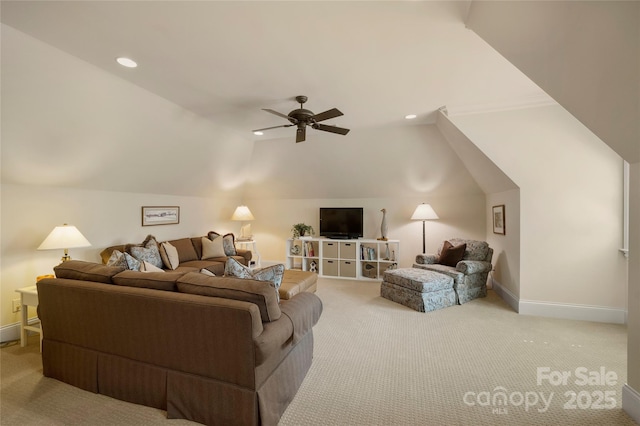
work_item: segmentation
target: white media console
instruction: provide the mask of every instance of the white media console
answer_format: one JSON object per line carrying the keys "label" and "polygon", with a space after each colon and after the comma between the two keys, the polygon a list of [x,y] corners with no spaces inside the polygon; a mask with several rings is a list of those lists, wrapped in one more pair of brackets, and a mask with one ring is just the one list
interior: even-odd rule
{"label": "white media console", "polygon": [[350,279],[367,279],[380,280],[384,271],[390,267],[395,268],[400,254],[400,240],[352,239],[309,238],[303,237],[299,239],[288,239],[286,243],[286,269],[299,269],[305,271],[313,271],[324,277],[332,277]]}

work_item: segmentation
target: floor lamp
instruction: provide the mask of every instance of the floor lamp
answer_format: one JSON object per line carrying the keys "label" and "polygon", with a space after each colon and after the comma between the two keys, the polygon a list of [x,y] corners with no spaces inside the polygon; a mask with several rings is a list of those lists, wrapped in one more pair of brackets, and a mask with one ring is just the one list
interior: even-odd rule
{"label": "floor lamp", "polygon": [[413,220],[421,220],[423,224],[423,243],[422,245],[423,249],[423,253],[426,253],[425,234],[425,224],[426,220],[431,220],[440,219],[436,213],[430,205],[425,203],[422,203],[416,208],[411,218]]}

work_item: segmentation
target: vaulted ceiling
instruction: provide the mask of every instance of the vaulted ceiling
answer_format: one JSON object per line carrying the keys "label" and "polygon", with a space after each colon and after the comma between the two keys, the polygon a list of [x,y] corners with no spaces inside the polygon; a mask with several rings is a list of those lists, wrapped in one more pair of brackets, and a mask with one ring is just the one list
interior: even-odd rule
{"label": "vaulted ceiling", "polygon": [[[542,81],[551,91],[558,87],[580,93],[585,75],[600,89],[590,98],[573,97],[579,107],[589,106],[590,119],[610,123],[608,129],[623,128],[607,117],[633,117],[634,111],[620,113],[600,102],[602,93],[618,93],[630,86],[619,78],[606,80],[606,65],[588,57],[589,49],[578,40],[563,46],[561,52],[573,52],[576,45],[583,55],[558,62],[549,36],[520,42],[528,51],[519,51],[512,34],[518,34],[499,2],[441,1],[344,1],[156,1],[140,2],[86,1],[1,1],[3,117],[2,180],[8,183],[48,184],[91,189],[203,196],[211,195],[297,197],[313,194],[329,197],[382,196],[398,195],[397,187],[405,184],[404,196],[415,196],[444,175],[433,176],[412,157],[413,170],[389,175],[386,192],[370,193],[367,165],[401,164],[417,147],[427,155],[443,143],[442,135],[415,126],[434,124],[439,107],[446,105],[450,111],[468,112],[554,103],[551,97],[465,25],[471,23],[489,36],[491,43],[505,42],[504,55],[521,57],[532,51],[533,77],[546,70]],[[337,106],[345,114],[326,123],[352,129],[347,137],[309,130],[305,144],[294,144],[294,128],[269,130],[262,136],[253,135],[251,129],[286,124],[285,119],[261,110],[266,107],[285,114],[298,107],[293,98],[298,94],[310,97],[305,107],[317,113]],[[559,6],[565,15],[551,22],[537,15],[538,23],[553,22],[553,31],[561,34],[572,10]],[[479,190],[467,176],[456,186],[460,194]],[[118,56],[127,56],[139,62],[134,70],[116,64]],[[578,72],[585,57],[595,64],[589,75]],[[619,153],[634,152],[624,140]],[[525,22],[528,3],[517,15]],[[597,53],[607,52],[608,43],[600,43]],[[567,68],[553,69],[554,64],[568,62]],[[608,30],[610,44],[619,35]],[[416,120],[404,120],[406,114],[417,114]],[[585,14],[596,23],[600,14]],[[546,84],[558,76],[564,83]],[[337,159],[348,152],[352,161]],[[66,167],[68,159],[76,160],[73,168]],[[559,15],[554,8],[543,13]],[[583,77],[572,80],[570,72]],[[527,34],[537,31],[527,25]],[[352,185],[343,185],[347,175]]]}
{"label": "vaulted ceiling", "polygon": [[[285,120],[260,110],[270,108],[286,114],[298,106],[293,99],[297,95],[309,96],[307,108],[318,113],[336,106],[346,115],[327,122],[352,129],[402,123],[406,114],[418,114],[417,122],[434,122],[436,110],[443,105],[507,104],[540,97],[545,94],[463,25],[470,1],[416,2],[387,2],[173,1],[127,2],[96,1],[2,1],[2,22],[166,99],[188,110],[254,138],[251,129],[287,124]],[[118,56],[126,56],[138,61],[138,69],[126,69],[114,62]],[[294,129],[275,129],[261,138],[293,137]]]}

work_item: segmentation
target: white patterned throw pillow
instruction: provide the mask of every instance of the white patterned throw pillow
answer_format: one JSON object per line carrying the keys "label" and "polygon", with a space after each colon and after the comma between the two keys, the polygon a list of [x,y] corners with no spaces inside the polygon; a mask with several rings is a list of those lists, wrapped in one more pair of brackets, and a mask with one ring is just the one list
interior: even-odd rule
{"label": "white patterned throw pillow", "polygon": [[141,262],[132,256],[125,252],[126,253],[123,253],[125,260],[127,264],[127,268],[131,270],[138,271],[140,270],[141,266]]}
{"label": "white patterned throw pillow", "polygon": [[141,262],[129,254],[125,252],[121,252],[118,250],[114,250],[111,255],[106,265],[109,266],[116,266],[123,267],[126,269],[138,271],[141,269]]}
{"label": "white patterned throw pillow", "polygon": [[144,242],[143,242],[142,246],[134,246],[130,248],[131,255],[140,261],[146,261],[150,263],[159,268],[162,268],[163,262],[158,249],[158,245],[156,239],[152,235],[148,235]]}
{"label": "white patterned throw pillow", "polygon": [[229,258],[225,265],[225,275],[241,278],[269,282],[274,285],[278,302],[279,300],[279,289],[281,285],[285,268],[283,264],[278,264],[259,269],[251,269],[241,264],[240,262],[233,258]]}

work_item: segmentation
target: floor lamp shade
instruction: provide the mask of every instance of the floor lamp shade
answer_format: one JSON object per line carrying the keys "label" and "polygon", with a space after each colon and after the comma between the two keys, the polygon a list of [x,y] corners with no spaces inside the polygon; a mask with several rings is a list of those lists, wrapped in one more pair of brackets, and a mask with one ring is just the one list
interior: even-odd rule
{"label": "floor lamp shade", "polygon": [[425,203],[421,203],[423,204],[418,205],[413,214],[411,218],[413,220],[421,220],[423,224],[423,253],[427,253],[426,252],[425,224],[426,220],[435,220],[440,219],[436,213],[430,205]]}
{"label": "floor lamp shade", "polygon": [[64,225],[55,227],[38,248],[38,250],[43,250],[64,249],[64,255],[62,259],[63,262],[71,259],[68,253],[68,248],[90,247],[90,243],[75,226],[64,224]]}
{"label": "floor lamp shade", "polygon": [[[249,208],[245,205],[241,205],[237,207],[232,216],[231,219],[235,221],[251,221],[255,219]],[[245,225],[241,226],[241,230],[240,239],[252,239],[250,224]]]}

